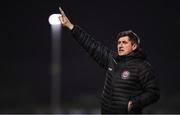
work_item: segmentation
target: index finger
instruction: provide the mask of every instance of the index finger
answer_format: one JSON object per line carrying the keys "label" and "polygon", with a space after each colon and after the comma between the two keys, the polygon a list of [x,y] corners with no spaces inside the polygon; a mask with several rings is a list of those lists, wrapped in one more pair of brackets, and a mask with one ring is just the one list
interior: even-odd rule
{"label": "index finger", "polygon": [[59,7],[59,10],[62,15],[66,15],[65,14],[61,7]]}

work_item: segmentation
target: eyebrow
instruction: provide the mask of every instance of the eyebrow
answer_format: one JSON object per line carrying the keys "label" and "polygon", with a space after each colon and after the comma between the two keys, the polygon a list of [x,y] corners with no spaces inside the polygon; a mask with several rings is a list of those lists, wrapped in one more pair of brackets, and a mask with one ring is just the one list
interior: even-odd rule
{"label": "eyebrow", "polygon": [[[123,40],[121,41],[124,41],[128,42],[130,40]],[[117,41],[120,42],[121,40],[119,40]]]}

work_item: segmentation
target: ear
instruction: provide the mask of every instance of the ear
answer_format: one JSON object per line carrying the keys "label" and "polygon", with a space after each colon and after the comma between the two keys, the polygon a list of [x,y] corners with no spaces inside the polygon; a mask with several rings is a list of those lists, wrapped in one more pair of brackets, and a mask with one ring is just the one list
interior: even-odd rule
{"label": "ear", "polygon": [[133,51],[136,50],[137,46],[137,44],[133,44],[132,49]]}

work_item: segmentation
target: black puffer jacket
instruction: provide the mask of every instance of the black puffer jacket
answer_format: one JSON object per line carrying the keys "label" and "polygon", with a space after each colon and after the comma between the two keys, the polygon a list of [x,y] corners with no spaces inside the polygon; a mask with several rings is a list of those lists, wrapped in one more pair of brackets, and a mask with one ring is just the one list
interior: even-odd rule
{"label": "black puffer jacket", "polygon": [[121,56],[119,56],[114,53],[104,46],[95,40],[87,33],[81,28],[79,26],[75,25],[72,31],[72,33],[75,39],[94,59],[97,63],[107,71],[106,76],[105,82],[102,94],[101,108],[101,112],[104,113],[127,113],[128,103],[130,100],[133,102],[133,106],[131,112],[129,113],[141,113],[143,108],[150,104],[154,103],[155,102],[159,99],[160,94],[159,93],[159,89],[157,86],[157,81],[151,66],[145,59],[146,59],[146,57],[142,52],[138,51],[133,52],[131,55]]}

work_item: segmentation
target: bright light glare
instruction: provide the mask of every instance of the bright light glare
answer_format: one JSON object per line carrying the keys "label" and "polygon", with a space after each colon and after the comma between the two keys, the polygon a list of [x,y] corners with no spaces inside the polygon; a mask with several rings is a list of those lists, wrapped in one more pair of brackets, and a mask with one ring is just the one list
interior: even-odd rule
{"label": "bright light glare", "polygon": [[57,25],[61,24],[61,23],[58,17],[61,15],[59,14],[54,14],[50,15],[48,20],[51,25]]}

